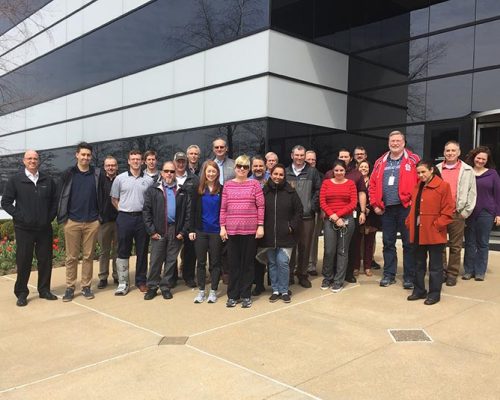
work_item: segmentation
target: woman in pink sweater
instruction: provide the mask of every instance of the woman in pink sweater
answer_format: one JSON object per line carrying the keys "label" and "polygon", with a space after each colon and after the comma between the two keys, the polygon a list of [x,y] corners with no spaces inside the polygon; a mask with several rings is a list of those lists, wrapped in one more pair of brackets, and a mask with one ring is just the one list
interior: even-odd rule
{"label": "woman in pink sweater", "polygon": [[[357,203],[357,191],[354,182],[345,178],[346,168],[345,162],[341,160],[336,160],[333,165],[333,178],[324,180],[320,190],[320,207],[325,213],[324,236],[324,249],[323,268],[322,273],[324,278],[321,287],[322,291],[331,287],[332,292],[338,292],[342,289],[347,267],[349,243],[354,231],[354,223],[352,215]],[[337,264],[336,271],[334,271],[334,261],[336,255]]]}
{"label": "woman in pink sweater", "polygon": [[225,183],[222,195],[220,214],[220,236],[223,241],[228,241],[227,247],[229,270],[228,298],[226,307],[235,307],[240,298],[244,309],[252,306],[251,291],[254,275],[254,260],[256,252],[256,239],[262,238],[264,234],[264,198],[262,190],[258,181],[247,179],[250,167],[250,157],[241,154],[235,161],[235,178]]}

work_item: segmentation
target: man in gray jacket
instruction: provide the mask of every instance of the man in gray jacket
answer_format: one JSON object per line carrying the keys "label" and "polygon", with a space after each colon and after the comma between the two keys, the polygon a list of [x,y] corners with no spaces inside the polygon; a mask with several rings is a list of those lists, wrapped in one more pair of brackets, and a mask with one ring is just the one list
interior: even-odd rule
{"label": "man in gray jacket", "polygon": [[303,206],[303,213],[302,222],[297,234],[297,258],[296,273],[300,285],[305,288],[311,288],[311,283],[308,278],[307,268],[308,268],[309,257],[315,225],[315,213],[319,211],[319,193],[321,185],[321,179],[318,170],[308,165],[305,161],[306,150],[302,145],[298,145],[293,148],[291,153],[292,163],[286,170],[286,179],[298,194]]}
{"label": "man in gray jacket", "polygon": [[445,160],[437,166],[442,175],[443,179],[450,184],[452,195],[456,204],[452,223],[447,226],[449,240],[448,241],[449,253],[448,262],[446,262],[446,248],[443,254],[443,262],[445,273],[444,278],[447,286],[455,286],[460,267],[461,253],[465,224],[465,220],[472,212],[476,203],[476,180],[472,167],[459,159],[460,153],[460,146],[458,142],[454,141],[450,141],[445,144],[444,151]]}
{"label": "man in gray jacket", "polygon": [[225,140],[221,138],[216,138],[213,142],[213,152],[215,156],[214,161],[218,164],[220,171],[220,177],[219,177],[221,185],[225,182],[235,177],[234,164],[234,160],[227,156],[228,148],[227,144]]}

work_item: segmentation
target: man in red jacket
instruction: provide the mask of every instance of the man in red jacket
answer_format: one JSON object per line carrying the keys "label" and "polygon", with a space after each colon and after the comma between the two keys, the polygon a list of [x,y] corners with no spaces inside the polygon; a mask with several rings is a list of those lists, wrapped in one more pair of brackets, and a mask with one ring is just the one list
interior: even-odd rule
{"label": "man in red jacket", "polygon": [[408,289],[413,289],[413,281],[415,273],[415,264],[409,239],[409,233],[404,223],[410,208],[412,191],[417,182],[416,164],[420,161],[420,157],[405,148],[405,135],[399,131],[394,131],[389,134],[388,141],[389,151],[381,156],[375,163],[370,180],[369,191],[370,204],[376,214],[381,215],[383,240],[384,273],[379,285],[384,287],[394,284],[397,266],[396,238],[399,231],[403,244],[403,288]]}

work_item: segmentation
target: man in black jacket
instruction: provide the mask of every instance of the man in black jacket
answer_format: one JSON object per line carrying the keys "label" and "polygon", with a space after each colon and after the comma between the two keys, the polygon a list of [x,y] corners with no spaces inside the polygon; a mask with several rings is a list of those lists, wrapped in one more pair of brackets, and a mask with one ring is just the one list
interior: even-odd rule
{"label": "man in black jacket", "polygon": [[[170,290],[177,265],[177,257],[183,242],[184,238],[188,237],[191,207],[191,198],[187,191],[184,187],[177,188],[177,184],[175,176],[175,167],[173,161],[166,161],[163,165],[161,172],[161,181],[148,188],[144,196],[143,217],[147,233],[150,235],[152,246],[151,250],[150,265],[147,281],[148,289],[144,296],[144,300],[151,300],[156,296],[159,287],[164,299],[169,299],[173,297]],[[165,262],[163,277],[161,277],[161,270]]]}
{"label": "man in black jacket", "polygon": [[39,159],[37,152],[29,149],[24,155],[23,161],[25,166],[24,171],[18,173],[9,179],[5,188],[1,203],[2,208],[13,217],[17,247],[16,252],[17,276],[14,292],[17,297],[17,306],[26,306],[29,292],[28,286],[34,250],[37,258],[38,280],[37,288],[40,297],[49,300],[56,300],[57,298],[50,290],[50,286],[52,267],[52,242],[53,234],[51,222],[56,217],[57,203],[57,190],[53,179],[42,172],[38,171]]}

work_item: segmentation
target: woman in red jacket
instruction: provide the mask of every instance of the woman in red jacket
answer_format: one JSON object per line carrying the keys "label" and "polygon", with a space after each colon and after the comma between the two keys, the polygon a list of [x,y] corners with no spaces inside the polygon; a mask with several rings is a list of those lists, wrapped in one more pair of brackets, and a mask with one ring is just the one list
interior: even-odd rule
{"label": "woman in red jacket", "polygon": [[[413,293],[406,299],[410,301],[427,298],[423,304],[430,305],[439,302],[441,290],[443,272],[442,253],[447,240],[447,225],[451,223],[454,209],[454,204],[449,184],[441,179],[439,171],[430,161],[420,161],[417,165],[417,173],[420,181],[415,187],[412,194],[412,203],[409,215],[405,221],[410,234],[410,242],[414,245],[416,262],[416,275]],[[429,292],[425,288],[425,281],[427,254],[429,255]]]}

